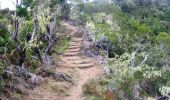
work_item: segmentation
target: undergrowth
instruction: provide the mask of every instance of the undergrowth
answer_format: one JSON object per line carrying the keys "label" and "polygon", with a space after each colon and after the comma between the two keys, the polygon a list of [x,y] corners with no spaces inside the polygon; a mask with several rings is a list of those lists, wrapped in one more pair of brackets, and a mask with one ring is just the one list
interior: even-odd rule
{"label": "undergrowth", "polygon": [[116,94],[117,93],[113,93],[111,92],[107,89],[107,85],[106,85],[108,81],[104,79],[105,80],[100,79],[98,80],[92,80],[88,81],[85,85],[84,83],[83,90],[83,91],[85,98],[85,100],[113,100],[117,99]]}
{"label": "undergrowth", "polygon": [[57,54],[61,54],[69,47],[70,37],[64,36],[63,37],[62,36],[56,45],[54,49],[54,50]]}

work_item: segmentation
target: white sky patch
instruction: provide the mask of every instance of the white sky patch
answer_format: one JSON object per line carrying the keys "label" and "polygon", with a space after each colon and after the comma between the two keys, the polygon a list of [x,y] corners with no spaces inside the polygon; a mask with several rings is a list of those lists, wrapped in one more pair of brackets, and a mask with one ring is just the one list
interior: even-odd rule
{"label": "white sky patch", "polygon": [[91,2],[95,0],[89,0]]}
{"label": "white sky patch", "polygon": [[[95,1],[93,0],[80,0],[83,1],[85,4],[87,1],[91,2]],[[67,3],[69,3],[73,2],[74,4],[74,0],[67,0]]]}
{"label": "white sky patch", "polygon": [[[0,9],[10,8],[8,9],[13,10],[17,9],[16,8],[15,5],[16,7],[16,0],[0,0]],[[20,2],[22,0],[17,0]]]}
{"label": "white sky patch", "polygon": [[[16,4],[16,0],[0,0],[0,9],[10,8],[8,9],[13,10],[17,9],[15,8]],[[95,0],[89,0],[91,2]],[[17,0],[20,2],[22,0]],[[87,0],[83,0],[85,1]],[[69,0],[68,1],[69,3]]]}

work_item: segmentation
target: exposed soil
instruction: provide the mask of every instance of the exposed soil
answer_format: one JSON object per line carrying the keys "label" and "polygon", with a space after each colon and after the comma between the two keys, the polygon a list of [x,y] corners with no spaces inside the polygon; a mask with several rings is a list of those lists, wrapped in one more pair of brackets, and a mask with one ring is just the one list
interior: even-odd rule
{"label": "exposed soil", "polygon": [[63,72],[73,77],[73,79],[75,83],[75,85],[70,84],[72,83],[64,82],[56,82],[55,80],[49,79],[51,78],[46,79],[46,82],[41,85],[42,86],[37,87],[33,90],[31,92],[29,96],[24,97],[23,96],[24,100],[83,100],[83,96],[82,89],[83,86],[88,80],[96,78],[101,74],[101,68],[96,60],[92,58],[85,57],[81,55],[80,54],[80,49],[82,45],[82,42],[83,38],[81,37],[77,37],[73,34],[76,34],[78,29],[74,26],[63,22],[63,25],[67,27],[68,35],[69,36],[71,37],[71,40],[69,48],[60,56],[60,62],[56,67],[56,71]]}

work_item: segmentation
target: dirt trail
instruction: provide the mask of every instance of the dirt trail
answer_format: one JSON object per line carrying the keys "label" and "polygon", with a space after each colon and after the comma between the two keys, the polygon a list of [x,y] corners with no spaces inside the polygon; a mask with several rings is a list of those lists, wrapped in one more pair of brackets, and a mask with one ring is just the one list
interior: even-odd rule
{"label": "dirt trail", "polygon": [[[71,36],[71,40],[69,48],[65,51],[63,55],[60,56],[60,60],[62,63],[58,66],[62,66],[56,68],[56,71],[67,71],[69,70],[71,72],[76,85],[65,85],[67,86],[64,86],[68,88],[67,92],[67,96],[58,96],[54,91],[54,93],[50,90],[47,88],[41,88],[41,86],[37,88],[34,90],[33,91],[31,99],[29,97],[29,100],[83,100],[82,93],[82,88],[85,83],[89,81],[88,80],[96,78],[100,73],[101,75],[101,69],[98,65],[97,61],[92,58],[85,57],[81,55],[80,54],[80,49],[82,45],[82,42],[83,38],[81,37],[77,37],[74,35],[77,31],[78,29],[74,26],[67,23],[63,23],[64,26],[66,26],[69,32],[68,36],[69,35]],[[44,85],[54,84],[55,85],[54,81],[51,81],[52,82]],[[66,83],[62,83],[60,84],[64,84]]]}
{"label": "dirt trail", "polygon": [[82,37],[77,38],[77,37],[74,36],[74,35],[77,31],[76,27],[73,26],[69,24],[65,23],[65,25],[66,25],[69,30],[70,28],[72,40],[71,41],[70,46],[63,56],[61,60],[67,63],[68,63],[68,67],[74,67],[78,73],[79,76],[77,80],[77,85],[72,87],[70,90],[70,96],[69,96],[63,99],[68,100],[82,100],[82,88],[83,86],[88,80],[96,78],[99,73],[100,75],[101,70],[100,67],[98,67],[96,60],[95,60],[91,58],[84,57],[81,55],[80,54],[80,49],[82,45],[81,46],[82,42],[82,39],[83,41]]}

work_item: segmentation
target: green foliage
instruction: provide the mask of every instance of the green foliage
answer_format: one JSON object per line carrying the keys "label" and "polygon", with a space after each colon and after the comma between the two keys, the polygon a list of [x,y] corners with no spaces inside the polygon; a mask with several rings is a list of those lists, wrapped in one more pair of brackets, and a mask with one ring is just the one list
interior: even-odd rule
{"label": "green foliage", "polygon": [[32,71],[34,71],[39,67],[40,63],[38,59],[34,59],[36,60],[31,61],[32,67],[31,66]]}
{"label": "green foliage", "polygon": [[155,17],[149,16],[151,17],[147,17],[145,20],[145,22],[149,27],[150,25],[151,30],[153,30],[153,33],[157,35],[158,34],[160,34],[158,33],[165,30],[160,21],[161,20]]}
{"label": "green foliage", "polygon": [[3,81],[0,81],[0,93],[1,95],[4,88],[4,84]]}
{"label": "green foliage", "polygon": [[[109,85],[110,83],[119,90],[122,91],[130,97],[133,98],[133,89],[136,84],[140,84],[145,83],[149,86],[149,89],[145,91],[145,88],[140,92],[143,97],[151,94],[147,92],[154,92],[154,95],[159,94],[161,91],[162,95],[166,95],[169,93],[168,87],[166,90],[167,85],[169,82],[169,72],[167,67],[166,75],[164,71],[164,66],[169,67],[169,51],[170,47],[169,43],[170,43],[169,38],[168,27],[166,27],[162,24],[162,20],[166,22],[168,21],[168,17],[164,15],[168,15],[168,8],[161,6],[157,7],[151,2],[146,0],[142,1],[138,0],[123,0],[118,3],[120,8],[113,4],[110,6],[109,4],[103,4],[105,6],[101,6],[102,4],[89,3],[91,4],[78,5],[83,8],[79,10],[84,14],[88,14],[89,19],[81,19],[86,23],[86,27],[91,31],[93,36],[94,36],[93,40],[96,41],[103,37],[107,37],[111,44],[109,48],[108,54],[111,59],[109,59],[109,67],[113,72],[107,77],[101,80],[109,80],[106,82],[100,84]],[[134,58],[134,66],[131,65],[131,62]],[[146,59],[146,60],[142,66],[139,64]],[[147,53],[150,56],[146,57]],[[107,8],[106,5],[109,5]],[[135,49],[137,52],[135,53]]]}
{"label": "green foliage", "polygon": [[25,41],[26,36],[28,33],[32,33],[33,31],[33,25],[32,21],[28,20],[23,23],[22,24],[20,28],[20,39],[21,41]]}
{"label": "green foliage", "polygon": [[50,7],[52,8],[58,4],[62,4],[66,3],[66,0],[50,0]]}
{"label": "green foliage", "polygon": [[151,31],[150,27],[144,23],[141,24],[138,20],[132,20],[131,19],[130,24],[136,33],[137,32],[142,33],[147,34],[145,33],[150,33]]}
{"label": "green foliage", "polygon": [[66,19],[67,20],[70,18],[69,13],[70,15],[70,10],[71,6],[68,4],[64,4],[62,8],[61,13],[62,18]]}
{"label": "green foliage", "polygon": [[5,68],[3,63],[1,59],[0,62],[0,76],[3,72],[4,68]]}
{"label": "green foliage", "polygon": [[17,16],[22,17],[24,17],[28,19],[31,19],[32,15],[31,15],[33,10],[37,3],[37,1],[35,0],[22,0],[21,4],[19,5],[17,5],[16,10],[16,12]]}
{"label": "green foliage", "polygon": [[85,13],[81,13],[79,17],[80,21],[81,19],[81,24],[86,24],[86,22],[90,20],[90,16],[89,15]]}
{"label": "green foliage", "polygon": [[[38,59],[37,55],[33,50],[34,47],[39,46],[41,55],[48,43],[44,43],[37,41],[37,40],[42,32],[47,33],[46,27],[53,18],[56,12],[58,26],[60,18],[66,19],[70,19],[86,27],[90,32],[92,36],[93,41],[97,41],[105,37],[108,39],[108,43],[102,43],[107,46],[109,45],[108,56],[110,57],[108,60],[108,65],[112,72],[112,73],[103,79],[99,81],[99,85],[105,88],[109,85],[111,85],[119,91],[122,91],[129,96],[127,97],[133,98],[133,89],[136,84],[142,85],[142,83],[146,83],[150,88],[154,88],[154,92],[159,91],[163,95],[169,95],[170,89],[169,90],[170,78],[169,64],[170,52],[170,44],[169,25],[164,22],[169,23],[170,19],[170,6],[163,6],[157,2],[157,4],[154,4],[155,1],[142,0],[115,0],[116,3],[110,4],[106,2],[100,1],[100,2],[80,4],[80,0],[73,0],[79,5],[71,5],[66,3],[66,0],[53,0],[47,1],[27,0],[23,0],[22,4],[17,6],[16,14],[18,19],[22,19],[23,23],[21,22],[18,36],[19,40],[19,44],[26,49],[26,58],[25,65],[29,67],[34,71],[35,71],[40,63]],[[0,11],[0,22],[2,23],[12,32],[14,31],[14,27],[12,27],[12,23],[14,18],[11,16],[12,12],[6,9],[7,10]],[[55,52],[59,54],[63,53],[64,50],[68,48],[70,39],[69,37],[61,36],[57,43],[58,43],[53,50]],[[4,48],[10,39],[11,35],[2,28],[0,28],[0,54],[4,52]],[[95,82],[93,81],[86,85],[86,89],[84,92],[88,94],[94,94],[97,96],[99,96]],[[34,19],[37,19],[36,25],[38,26],[36,31],[34,40],[27,43],[25,39],[27,33],[32,33],[34,24],[33,23]],[[13,44],[7,47],[9,53],[13,52],[16,45],[11,42],[9,43]],[[0,61],[0,74],[3,72],[4,68]],[[3,82],[0,81],[0,92],[3,88]],[[144,88],[140,93],[148,95]],[[146,60],[142,66],[141,62],[145,60]],[[134,61],[134,65],[132,67],[132,61]],[[146,57],[147,53],[150,56]],[[17,54],[15,54],[17,59]],[[61,9],[57,9],[61,7]],[[36,17],[33,19],[32,17]]]}
{"label": "green foliage", "polygon": [[27,7],[23,5],[18,5],[16,9],[17,9],[16,12],[17,16],[22,17],[27,17],[28,15]]}
{"label": "green foliage", "polygon": [[70,38],[68,37],[61,37],[61,38],[57,45],[55,46],[54,51],[59,54],[63,53],[69,46]]}
{"label": "green foliage", "polygon": [[4,87],[4,84],[1,78],[1,76],[5,68],[3,63],[1,59],[0,61],[0,94],[1,94]]}
{"label": "green foliage", "polygon": [[170,44],[170,35],[168,33],[164,32],[159,32],[161,33],[157,36],[158,40],[169,45],[170,46],[169,42]]}
{"label": "green foliage", "polygon": [[165,82],[164,83],[160,85],[159,90],[162,95],[167,96],[169,97],[170,95],[170,76],[169,78],[170,74],[170,69],[165,67],[164,69],[163,67],[162,74],[162,78],[163,78]]}
{"label": "green foliage", "polygon": [[8,42],[10,38],[10,34],[5,30],[6,29],[0,28],[0,54],[4,52],[4,48]]}
{"label": "green foliage", "polygon": [[99,13],[104,12],[108,14],[113,12],[117,11],[117,6],[112,4],[106,3],[92,4],[94,3],[89,3],[85,4],[80,4],[78,5],[80,12],[83,12],[87,14],[91,15],[95,13]]}
{"label": "green foliage", "polygon": [[[22,71],[23,73],[23,70],[30,73],[37,73],[36,70],[40,65],[42,62],[47,63],[42,61],[41,62],[45,54],[45,57],[50,57],[46,55],[47,46],[51,45],[51,49],[57,49],[56,50],[57,53],[61,53],[68,47],[70,38],[57,36],[55,35],[62,35],[62,34],[64,30],[62,28],[61,30],[56,27],[56,23],[59,27],[60,16],[69,18],[70,5],[66,4],[66,0],[33,0],[22,0],[20,5],[17,5],[16,12],[15,11],[11,11],[7,9],[3,10],[0,10],[0,65],[0,96],[4,88],[6,93],[9,93],[8,97],[12,97],[12,91],[13,92],[17,92],[16,89],[15,89],[11,91],[10,86],[8,89],[8,85],[13,85],[20,84],[20,82],[19,81],[15,83],[13,78],[17,78],[18,71]],[[27,82],[25,81],[32,77],[25,77],[22,72],[20,76],[20,78],[23,82]],[[9,79],[5,72],[6,70],[13,74]],[[54,2],[56,1],[56,6],[52,7],[50,7],[50,2]],[[24,69],[18,70],[12,70],[19,66],[19,67],[24,66]],[[31,36],[31,41],[27,41],[26,39],[30,38]],[[4,61],[6,65],[8,64],[7,68],[4,68],[7,66],[4,66]],[[51,28],[47,30],[47,25]],[[54,43],[58,42],[57,47]],[[62,31],[62,33],[58,34],[55,33],[60,32]],[[30,36],[27,37],[28,32]],[[49,30],[52,32],[49,34]],[[46,61],[51,61],[51,59],[50,59]],[[26,85],[31,85],[31,83],[30,83]],[[17,99],[17,97],[13,96],[13,97]],[[52,22],[56,22],[55,21],[57,22],[53,24]],[[2,63],[1,60],[4,60]],[[26,86],[27,90],[29,86],[28,87]],[[18,24],[18,26],[14,25]],[[56,47],[54,48],[54,44]],[[18,63],[21,62],[21,64]],[[25,88],[25,86],[22,87]],[[32,34],[35,33],[34,35]]]}
{"label": "green foliage", "polygon": [[164,19],[168,20],[169,22],[170,20],[170,7],[166,7],[168,8],[164,8],[165,14],[164,15]]}
{"label": "green foliage", "polygon": [[33,8],[34,5],[35,7],[36,1],[37,0],[23,0],[22,2],[22,6],[23,4],[24,6]]}
{"label": "green foliage", "polygon": [[169,96],[170,91],[170,87],[166,86],[164,86],[160,88],[160,90],[161,94],[165,96]]}
{"label": "green foliage", "polygon": [[46,26],[52,17],[52,13],[50,13],[50,8],[45,6],[38,6],[37,11],[38,12],[40,13],[37,14],[37,18],[39,23],[38,22],[39,28],[42,32],[46,32]]}
{"label": "green foliage", "polygon": [[162,74],[161,70],[158,70],[155,68],[150,67],[146,65],[144,66],[139,66],[135,67],[129,66],[131,61],[131,55],[127,53],[124,54],[118,58],[114,58],[110,60],[111,63],[109,65],[112,70],[113,71],[111,75],[110,74],[111,80],[113,80],[114,81],[113,86],[116,87],[121,90],[127,94],[131,97],[133,97],[133,86],[139,83],[139,84],[148,80],[154,80],[162,76]]}

